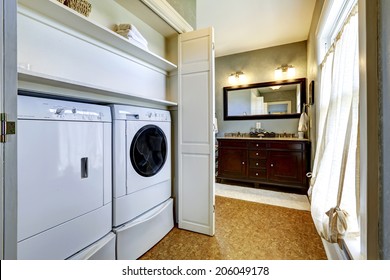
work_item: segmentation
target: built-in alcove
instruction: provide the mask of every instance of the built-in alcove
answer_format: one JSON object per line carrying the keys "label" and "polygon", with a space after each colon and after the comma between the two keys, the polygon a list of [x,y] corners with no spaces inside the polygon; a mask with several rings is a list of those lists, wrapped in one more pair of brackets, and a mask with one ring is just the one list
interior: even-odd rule
{"label": "built-in alcove", "polygon": [[26,90],[36,90],[53,87],[62,88],[66,90],[57,91],[55,95],[87,99],[96,102],[114,102],[119,99],[123,104],[133,100],[168,106],[176,105],[176,100],[170,100],[171,96],[167,92],[167,83],[169,72],[178,69],[176,65],[162,57],[157,55],[145,48],[133,44],[110,29],[82,15],[54,0],[40,0],[34,1],[18,0],[18,58],[19,88]]}

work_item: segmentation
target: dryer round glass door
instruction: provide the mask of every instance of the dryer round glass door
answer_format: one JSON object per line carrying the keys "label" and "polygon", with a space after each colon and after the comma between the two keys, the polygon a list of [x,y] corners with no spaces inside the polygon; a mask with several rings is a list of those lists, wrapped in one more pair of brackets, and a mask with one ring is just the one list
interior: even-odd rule
{"label": "dryer round glass door", "polygon": [[129,154],[132,165],[135,171],[140,175],[145,177],[149,177],[153,176],[158,173],[165,163],[167,156],[167,141],[166,137],[164,133],[158,126],[152,125],[146,125],[139,130],[135,135],[132,141],[130,148],[130,154]]}

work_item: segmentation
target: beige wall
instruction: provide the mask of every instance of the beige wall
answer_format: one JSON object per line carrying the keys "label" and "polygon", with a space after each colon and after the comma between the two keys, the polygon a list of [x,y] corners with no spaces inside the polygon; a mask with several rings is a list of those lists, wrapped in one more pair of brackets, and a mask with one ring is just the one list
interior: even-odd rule
{"label": "beige wall", "polygon": [[107,28],[112,29],[114,24],[123,23],[127,23],[134,24],[139,31],[148,42],[148,47],[150,51],[160,56],[164,57],[166,52],[165,47],[165,38],[159,33],[144,22],[119,4],[114,1],[89,0],[92,6],[91,12],[89,16],[89,19]]}
{"label": "beige wall", "polygon": [[307,69],[307,54],[306,41],[299,42],[247,52],[219,57],[216,58],[215,77],[216,114],[218,121],[218,125],[219,131],[218,136],[222,136],[226,132],[241,132],[248,133],[251,127],[255,127],[255,123],[259,121],[262,123],[262,127],[268,131],[278,132],[297,133],[298,119],[262,120],[236,121],[223,121],[223,87],[227,86],[231,86],[228,82],[228,77],[232,72],[243,71],[246,75],[248,79],[248,83],[257,83],[274,81],[274,69],[283,64],[293,64],[296,68],[296,78],[305,78]]}

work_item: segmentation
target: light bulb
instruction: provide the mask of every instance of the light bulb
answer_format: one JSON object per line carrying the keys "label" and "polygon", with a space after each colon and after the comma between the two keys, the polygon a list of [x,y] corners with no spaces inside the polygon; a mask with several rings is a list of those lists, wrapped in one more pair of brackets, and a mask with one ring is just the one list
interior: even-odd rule
{"label": "light bulb", "polygon": [[231,74],[228,78],[228,82],[231,84],[235,84],[236,82],[236,78],[235,74]]}
{"label": "light bulb", "polygon": [[294,67],[289,67],[287,71],[287,76],[290,77],[294,77],[295,75],[296,70],[295,69]]}
{"label": "light bulb", "polygon": [[275,79],[281,79],[282,77],[282,70],[283,69],[279,68],[275,70]]}
{"label": "light bulb", "polygon": [[245,74],[241,73],[243,74],[239,74],[238,77],[238,82],[242,84],[247,82],[247,78]]}

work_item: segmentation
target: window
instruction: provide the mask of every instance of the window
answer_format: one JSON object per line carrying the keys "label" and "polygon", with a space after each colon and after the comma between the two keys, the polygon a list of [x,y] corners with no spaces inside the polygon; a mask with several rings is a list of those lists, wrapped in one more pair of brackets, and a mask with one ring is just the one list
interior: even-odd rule
{"label": "window", "polygon": [[332,45],[336,41],[336,37],[342,28],[348,16],[351,12],[353,8],[357,3],[357,0],[325,0],[322,13],[321,14],[316,34],[319,42],[319,56],[317,61],[324,61],[325,57]]}
{"label": "window", "polygon": [[[359,99],[359,77],[358,24],[356,0],[333,1],[325,1],[317,34],[319,43],[319,56],[321,63],[320,98],[317,107],[319,114],[317,144],[311,186],[312,216],[317,229],[322,238],[332,243],[339,243],[342,239],[349,246],[348,241],[357,239],[359,235],[357,200],[358,201],[359,170],[357,153],[358,147]],[[352,249],[348,251],[359,251],[359,249]]]}

